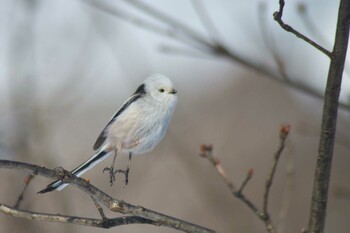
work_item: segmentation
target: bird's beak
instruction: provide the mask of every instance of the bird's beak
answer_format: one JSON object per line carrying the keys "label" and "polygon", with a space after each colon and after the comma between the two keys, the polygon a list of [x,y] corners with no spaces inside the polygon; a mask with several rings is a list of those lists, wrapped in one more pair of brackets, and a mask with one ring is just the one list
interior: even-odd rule
{"label": "bird's beak", "polygon": [[172,94],[176,94],[177,92],[177,90],[173,89],[168,93]]}

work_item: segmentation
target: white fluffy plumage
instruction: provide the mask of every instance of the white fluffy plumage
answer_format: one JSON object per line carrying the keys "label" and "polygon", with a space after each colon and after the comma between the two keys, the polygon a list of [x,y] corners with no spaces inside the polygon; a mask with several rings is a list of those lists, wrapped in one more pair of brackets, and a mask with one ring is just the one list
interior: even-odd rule
{"label": "white fluffy plumage", "polygon": [[[73,174],[80,176],[113,153],[117,154],[122,153],[135,154],[141,154],[152,150],[162,139],[166,132],[172,117],[177,101],[177,92],[174,88],[170,79],[165,76],[159,74],[155,74],[146,79],[137,89],[133,95],[125,101],[121,108],[114,114],[97,139],[93,147],[97,152],[89,159],[72,171]],[[49,185],[38,193],[45,193],[50,191],[63,189],[66,185],[61,180],[57,180]],[[114,165],[112,164],[112,171]]]}

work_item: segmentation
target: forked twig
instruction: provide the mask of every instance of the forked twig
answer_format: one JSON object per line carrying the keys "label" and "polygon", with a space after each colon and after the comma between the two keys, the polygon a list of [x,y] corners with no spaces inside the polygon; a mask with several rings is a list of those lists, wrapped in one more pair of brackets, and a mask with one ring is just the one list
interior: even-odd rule
{"label": "forked twig", "polygon": [[279,0],[279,11],[274,12],[273,16],[275,21],[277,21],[282,28],[287,31],[292,33],[299,38],[300,38],[317,49],[322,52],[330,58],[332,54],[331,53],[331,52],[326,49],[301,33],[296,30],[289,25],[284,23],[282,19],[284,6],[285,4],[284,0]]}
{"label": "forked twig", "polygon": [[249,170],[245,179],[242,183],[238,190],[236,190],[234,183],[230,180],[225,170],[221,164],[218,158],[212,154],[213,149],[212,145],[201,145],[200,150],[201,151],[200,156],[208,159],[215,168],[226,184],[234,196],[236,197],[248,206],[248,208],[252,210],[260,220],[264,222],[266,228],[269,233],[276,233],[276,229],[270,218],[268,210],[268,200],[271,186],[273,182],[273,178],[275,174],[278,162],[285,146],[285,142],[290,131],[290,125],[283,125],[280,129],[280,144],[274,156],[272,167],[269,174],[267,178],[264,192],[263,196],[262,211],[251,201],[242,193],[244,189],[252,177],[253,175],[253,169]]}

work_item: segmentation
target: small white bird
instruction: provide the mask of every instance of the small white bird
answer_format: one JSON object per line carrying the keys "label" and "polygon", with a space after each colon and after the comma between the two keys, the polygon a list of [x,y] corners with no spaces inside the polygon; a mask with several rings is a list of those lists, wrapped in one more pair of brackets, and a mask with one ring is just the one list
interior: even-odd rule
{"label": "small white bird", "polygon": [[[114,115],[105,127],[97,139],[93,147],[96,152],[92,157],[71,172],[78,177],[113,153],[114,157],[110,168],[106,168],[102,171],[108,170],[110,174],[110,182],[112,186],[115,179],[115,174],[119,172],[125,174],[125,185],[128,181],[128,174],[130,167],[131,158],[132,154],[141,154],[152,150],[161,140],[164,136],[166,132],[175,108],[177,100],[176,91],[173,87],[171,80],[163,75],[155,74],[146,79],[137,89],[134,94],[130,97]],[[114,165],[116,156],[121,153],[129,154],[129,160],[127,170],[118,170],[114,171]],[[49,185],[37,193],[44,193],[56,190],[61,190],[68,185],[58,180]]]}

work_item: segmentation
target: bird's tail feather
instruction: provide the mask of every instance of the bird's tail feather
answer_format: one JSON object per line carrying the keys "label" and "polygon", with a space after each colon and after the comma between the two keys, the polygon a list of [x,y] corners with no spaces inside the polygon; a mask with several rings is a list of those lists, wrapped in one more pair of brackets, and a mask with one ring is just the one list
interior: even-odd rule
{"label": "bird's tail feather", "polygon": [[[71,173],[77,176],[80,176],[97,164],[106,158],[110,155],[111,151],[107,151],[106,148],[103,147],[95,154],[89,159],[73,170],[72,169]],[[50,192],[56,190],[61,190],[69,184],[64,183],[60,180],[56,180],[48,185],[46,188],[38,192],[42,194],[43,193]]]}

